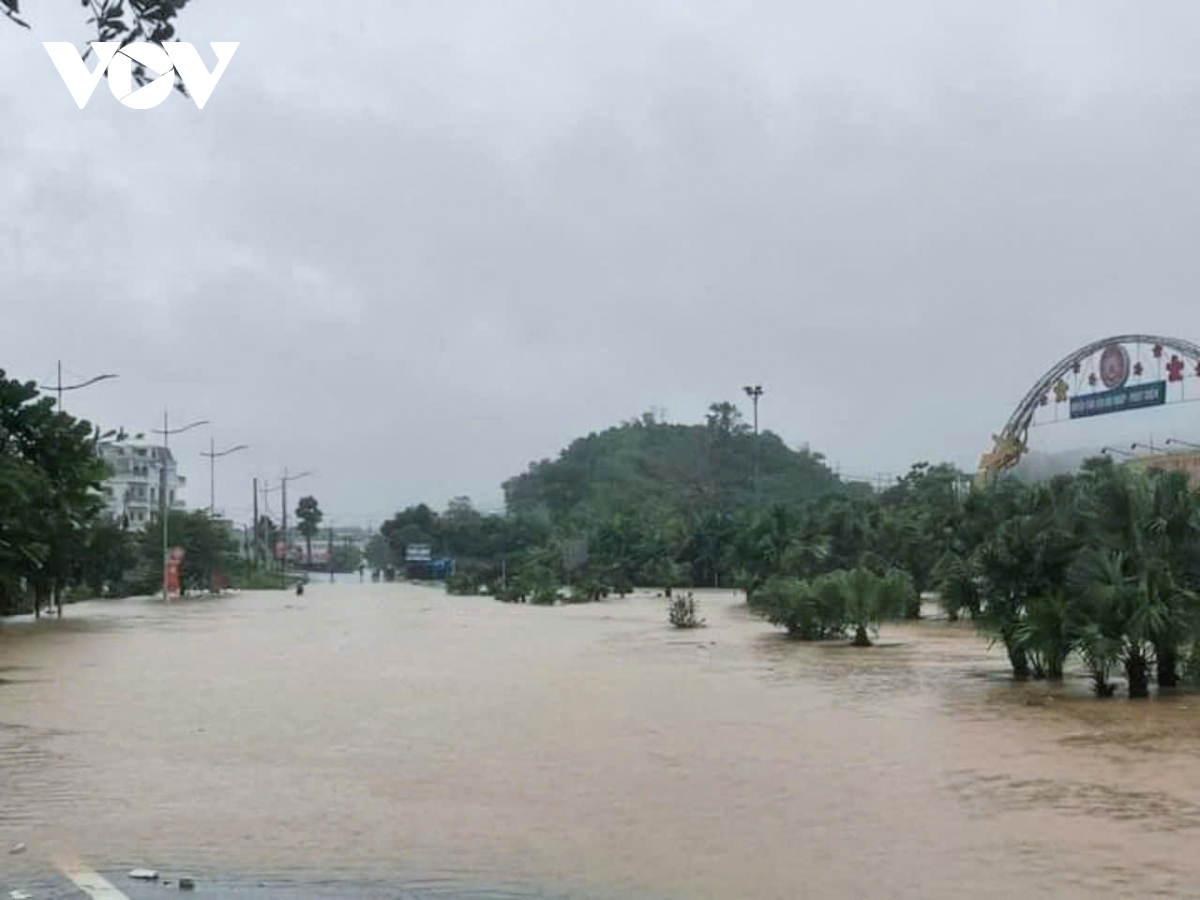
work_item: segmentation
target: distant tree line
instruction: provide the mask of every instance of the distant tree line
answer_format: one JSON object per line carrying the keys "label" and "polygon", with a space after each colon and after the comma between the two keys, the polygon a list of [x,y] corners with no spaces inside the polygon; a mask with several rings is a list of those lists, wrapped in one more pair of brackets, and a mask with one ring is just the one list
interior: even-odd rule
{"label": "distant tree line", "polygon": [[955,466],[920,463],[882,492],[841,481],[814,452],[789,450],[775,435],[761,435],[762,507],[754,502],[753,439],[730,404],[714,404],[704,425],[673,425],[645,417],[574,442],[555,460],[541,461],[504,485],[508,509],[504,515],[481,515],[462,497],[440,514],[423,505],[408,508],[386,523],[369,548],[373,563],[397,563],[407,543],[427,543],[461,561],[447,589],[455,593],[490,592],[509,602],[591,601],[641,585],[662,589],[732,585],[745,589],[751,609],[801,640],[845,639],[865,646],[882,621],[920,618],[923,595],[938,600],[950,620],[969,618],[982,633],[1003,647],[1015,678],[1061,680],[1073,661],[1090,680],[1097,695],[1112,696],[1119,674],[1132,698],[1200,679],[1200,495],[1184,473],[1117,465],[1108,456],[1087,461],[1077,474],[1035,483],[1004,476],[981,488]]}
{"label": "distant tree line", "polygon": [[[428,543],[436,554],[456,558],[455,591],[502,586],[522,597],[572,587],[583,597],[630,590],[633,585],[716,586],[738,584],[757,564],[748,543],[757,540],[760,515],[754,497],[769,497],[785,517],[810,509],[839,526],[872,491],[864,485],[842,482],[816,452],[790,449],[777,435],[765,431],[756,438],[733,403],[713,403],[702,425],[667,424],[650,413],[571,443],[555,460],[541,460],[503,485],[507,506],[504,515],[481,515],[466,497],[457,498],[440,514],[424,504],[409,507],[386,522],[368,549],[368,560],[373,567],[401,566],[407,545]],[[756,452],[759,472],[757,487],[754,476]]]}

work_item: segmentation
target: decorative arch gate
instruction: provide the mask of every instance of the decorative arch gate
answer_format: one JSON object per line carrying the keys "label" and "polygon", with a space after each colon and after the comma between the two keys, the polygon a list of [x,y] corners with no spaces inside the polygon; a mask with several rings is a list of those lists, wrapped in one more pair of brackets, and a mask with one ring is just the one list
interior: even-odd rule
{"label": "decorative arch gate", "polygon": [[1072,419],[1164,405],[1168,402],[1172,385],[1178,385],[1182,401],[1185,378],[1200,378],[1200,345],[1180,339],[1153,335],[1125,334],[1094,341],[1069,354],[1048,370],[1028,391],[1011,415],[999,434],[993,436],[993,448],[980,459],[979,477],[987,479],[1015,466],[1028,449],[1028,433],[1038,410],[1053,404],[1069,403],[1069,414]]}

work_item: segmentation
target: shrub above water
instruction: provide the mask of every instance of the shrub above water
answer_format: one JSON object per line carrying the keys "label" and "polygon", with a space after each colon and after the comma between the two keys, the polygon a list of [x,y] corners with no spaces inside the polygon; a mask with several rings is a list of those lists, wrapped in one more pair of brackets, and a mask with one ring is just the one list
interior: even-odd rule
{"label": "shrub above water", "polygon": [[846,629],[845,599],[832,576],[825,576],[806,582],[794,577],[776,576],[769,579],[753,593],[752,604],[771,624],[785,628],[790,636],[802,640],[825,640],[843,636]]}
{"label": "shrub above water", "polygon": [[674,598],[670,601],[669,618],[670,624],[677,628],[688,629],[701,627],[705,626],[705,621],[697,616],[697,604],[691,592]]}

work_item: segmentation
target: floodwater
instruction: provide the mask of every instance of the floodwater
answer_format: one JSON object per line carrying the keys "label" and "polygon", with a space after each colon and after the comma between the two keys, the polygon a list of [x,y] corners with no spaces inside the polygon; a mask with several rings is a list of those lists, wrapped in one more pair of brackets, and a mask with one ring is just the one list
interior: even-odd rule
{"label": "floodwater", "polygon": [[[507,885],[512,894],[628,898],[976,898],[1200,895],[1200,856],[1190,851],[1200,834],[1200,697],[1185,695],[1139,703],[1092,700],[1078,678],[1060,689],[1006,681],[1001,655],[965,627],[935,621],[885,627],[879,647],[867,649],[792,644],[746,613],[737,595],[707,592],[698,595],[708,628],[686,633],[667,627],[665,601],[646,594],[590,606],[546,609],[447,596],[438,590],[397,584],[316,583],[304,594],[258,593],[171,604],[137,601],[69,607],[66,620],[0,624],[0,870],[17,859],[75,857],[97,866],[136,866],[329,882],[376,879],[394,885]],[[30,848],[22,858],[3,855],[18,840]]]}

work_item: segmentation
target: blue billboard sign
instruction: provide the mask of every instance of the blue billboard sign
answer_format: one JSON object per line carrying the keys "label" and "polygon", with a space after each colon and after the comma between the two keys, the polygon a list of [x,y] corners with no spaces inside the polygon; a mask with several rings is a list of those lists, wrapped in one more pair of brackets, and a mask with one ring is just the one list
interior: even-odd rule
{"label": "blue billboard sign", "polygon": [[1121,387],[1117,389],[1071,397],[1070,402],[1070,418],[1074,419],[1130,410],[1164,405],[1166,401],[1166,381],[1158,381],[1145,384]]}

